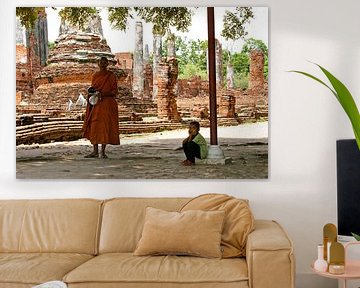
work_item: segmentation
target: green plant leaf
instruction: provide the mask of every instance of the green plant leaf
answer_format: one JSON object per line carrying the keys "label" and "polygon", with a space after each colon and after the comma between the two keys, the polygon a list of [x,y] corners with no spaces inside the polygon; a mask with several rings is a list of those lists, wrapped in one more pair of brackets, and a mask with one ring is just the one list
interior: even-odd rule
{"label": "green plant leaf", "polygon": [[358,241],[360,241],[360,235],[356,234],[352,232],[351,231],[352,236]]}
{"label": "green plant leaf", "polygon": [[315,63],[314,64],[318,66],[328,79],[332,85],[333,89],[328,85],[324,82],[318,78],[308,73],[294,70],[288,72],[293,72],[301,74],[306,76],[322,84],[330,90],[335,96],[344,110],[351,122],[354,133],[359,150],[360,150],[360,115],[358,109],[354,100],[351,94],[344,84],[328,71],[325,68]]}

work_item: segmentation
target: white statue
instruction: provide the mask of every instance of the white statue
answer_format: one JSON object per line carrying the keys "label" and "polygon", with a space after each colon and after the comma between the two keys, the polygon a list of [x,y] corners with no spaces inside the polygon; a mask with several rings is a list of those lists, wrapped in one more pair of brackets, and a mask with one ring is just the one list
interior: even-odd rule
{"label": "white statue", "polygon": [[80,93],[77,100],[75,104],[75,106],[79,106],[78,105],[83,107],[87,105],[87,102],[85,98],[82,94],[83,93]]}
{"label": "white statue", "polygon": [[72,109],[74,104],[71,99],[69,99],[67,109],[67,111],[71,111],[71,109]]}

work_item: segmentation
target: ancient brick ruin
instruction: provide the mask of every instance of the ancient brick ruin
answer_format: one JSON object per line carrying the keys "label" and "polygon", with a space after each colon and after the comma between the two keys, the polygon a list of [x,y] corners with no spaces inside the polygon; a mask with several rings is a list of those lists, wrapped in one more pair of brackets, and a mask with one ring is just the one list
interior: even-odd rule
{"label": "ancient brick ruin", "polygon": [[[149,50],[147,44],[143,44],[142,25],[138,22],[135,29],[136,39],[135,51],[112,53],[103,36],[100,18],[93,18],[90,26],[81,31],[65,23],[60,26],[60,34],[53,49],[49,53],[46,67],[41,66],[41,56],[37,55],[36,49],[26,48],[23,44],[17,43],[16,76],[17,100],[17,143],[28,143],[32,141],[45,142],[51,140],[62,140],[81,138],[81,125],[85,107],[76,103],[80,94],[84,95],[91,82],[91,76],[97,69],[97,59],[104,55],[112,65],[108,68],[118,75],[119,92],[118,97],[120,133],[152,132],[164,129],[174,129],[187,126],[188,121],[193,118],[201,119],[201,126],[209,126],[209,82],[198,77],[179,80],[174,41],[168,40],[167,59],[161,57],[162,45],[162,36],[154,35],[153,47],[154,47],[153,64],[149,59]],[[216,41],[218,125],[237,125],[243,121],[267,119],[268,109],[267,84],[263,75],[264,56],[261,51],[252,51],[251,56],[249,89],[243,91],[235,87],[230,66],[225,86],[222,73],[221,43]],[[35,60],[30,69],[29,54]],[[142,121],[146,117],[153,120]]]}
{"label": "ancient brick ruin", "polygon": [[176,85],[178,73],[178,64],[176,59],[173,58],[169,60],[159,63],[157,79],[158,91],[157,102],[158,114],[158,118],[173,121],[180,121],[181,119],[180,115],[177,109],[176,94]]}

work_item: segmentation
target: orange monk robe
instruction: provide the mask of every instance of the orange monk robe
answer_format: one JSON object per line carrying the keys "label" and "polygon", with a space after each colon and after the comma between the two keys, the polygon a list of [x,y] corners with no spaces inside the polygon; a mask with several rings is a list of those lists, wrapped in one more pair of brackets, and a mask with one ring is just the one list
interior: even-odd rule
{"label": "orange monk robe", "polygon": [[[115,99],[117,92],[117,80],[116,75],[112,72],[107,70],[105,71],[99,71],[94,74],[92,78],[92,82],[91,86],[101,93],[105,95],[101,97],[95,106],[91,107],[88,103],[83,130],[83,136],[88,139],[89,139],[92,144],[105,144],[120,145],[119,133],[118,112],[118,105]],[[106,96],[110,94],[113,96]]]}

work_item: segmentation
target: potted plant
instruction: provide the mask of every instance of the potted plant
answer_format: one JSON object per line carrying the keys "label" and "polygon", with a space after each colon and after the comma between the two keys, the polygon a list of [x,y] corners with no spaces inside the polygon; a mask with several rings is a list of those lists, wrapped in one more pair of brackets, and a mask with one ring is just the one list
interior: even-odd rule
{"label": "potted plant", "polygon": [[[318,78],[306,72],[294,70],[290,71],[304,75],[320,83],[329,89],[335,96],[343,108],[349,119],[352,125],[358,149],[360,150],[360,115],[358,109],[354,100],[351,94],[344,84],[323,67],[315,63],[325,75],[329,81],[332,87],[331,87],[324,82]],[[357,240],[355,241],[360,241],[360,235],[356,234],[352,232],[351,235]]]}
{"label": "potted plant", "polygon": [[316,81],[322,84],[330,90],[335,96],[343,108],[347,115],[352,125],[357,144],[360,151],[360,115],[358,109],[354,100],[351,94],[344,84],[323,67],[315,63],[314,64],[318,66],[325,75],[331,84],[332,88],[324,82],[318,78],[308,73],[301,71],[294,70],[290,71],[304,75],[311,78]]}

